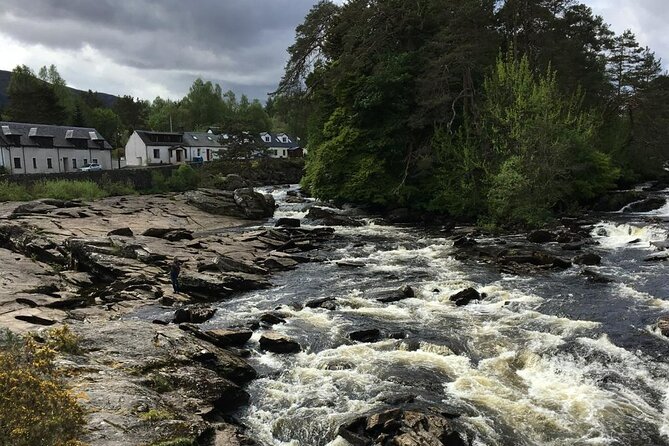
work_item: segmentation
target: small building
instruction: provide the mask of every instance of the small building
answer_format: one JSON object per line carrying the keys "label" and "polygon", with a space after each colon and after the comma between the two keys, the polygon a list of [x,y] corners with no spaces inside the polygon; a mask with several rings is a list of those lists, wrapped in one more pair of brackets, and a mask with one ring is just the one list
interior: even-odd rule
{"label": "small building", "polygon": [[303,153],[299,143],[300,143],[299,138],[295,138],[283,133],[274,133],[264,132],[260,134],[260,140],[269,156],[273,158],[290,158],[303,156]]}
{"label": "small building", "polygon": [[112,146],[93,128],[87,128],[11,122],[0,121],[0,164],[9,172],[13,174],[52,173],[72,172],[88,164],[96,163],[101,165],[103,169],[108,170],[112,169]]}
{"label": "small building", "polygon": [[125,155],[128,166],[145,166],[165,164],[181,164],[199,160],[208,161],[215,159],[217,153],[222,147],[215,135],[203,132],[160,132],[137,130],[130,136],[125,148]]}

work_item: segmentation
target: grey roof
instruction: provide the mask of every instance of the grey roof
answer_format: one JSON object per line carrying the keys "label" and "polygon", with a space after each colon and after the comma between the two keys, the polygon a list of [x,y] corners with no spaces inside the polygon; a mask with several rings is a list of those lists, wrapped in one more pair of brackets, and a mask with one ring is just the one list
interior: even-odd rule
{"label": "grey roof", "polygon": [[[283,133],[273,133],[265,132],[260,134],[260,141],[265,147],[270,148],[286,148],[291,149],[295,148],[300,147],[300,143],[298,139],[287,134]],[[288,142],[283,142],[278,138],[283,136],[287,137]],[[268,134],[271,138],[269,142],[264,139]]]}
{"label": "grey roof", "polygon": [[218,148],[222,147],[218,140],[219,136],[211,133],[203,132],[184,132],[183,137],[183,143],[188,146],[193,147],[209,147]]}
{"label": "grey roof", "polygon": [[183,142],[183,134],[174,132],[160,132],[141,130],[134,130],[142,140],[146,146],[162,146],[182,144]]}
{"label": "grey roof", "polygon": [[[43,141],[48,139],[52,140],[53,147],[60,148],[79,148],[74,141],[86,141],[85,149],[101,149],[112,150],[111,145],[93,128],[86,128],[67,126],[60,126],[0,121],[0,145],[9,146],[15,144],[11,140],[18,135],[20,144],[27,147],[45,147]],[[38,144],[40,140],[43,144]]]}

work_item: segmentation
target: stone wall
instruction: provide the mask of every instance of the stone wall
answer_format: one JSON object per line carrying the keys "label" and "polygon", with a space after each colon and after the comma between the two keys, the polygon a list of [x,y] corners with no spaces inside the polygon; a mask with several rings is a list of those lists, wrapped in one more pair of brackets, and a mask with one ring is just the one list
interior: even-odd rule
{"label": "stone wall", "polygon": [[27,186],[31,185],[42,180],[77,180],[82,181],[89,180],[100,184],[108,182],[126,182],[130,181],[136,190],[143,190],[150,189],[152,185],[151,179],[153,171],[158,171],[167,177],[171,175],[171,171],[176,170],[179,166],[173,165],[146,168],[132,168],[97,171],[59,173],[43,174],[26,174],[4,175],[0,179]]}

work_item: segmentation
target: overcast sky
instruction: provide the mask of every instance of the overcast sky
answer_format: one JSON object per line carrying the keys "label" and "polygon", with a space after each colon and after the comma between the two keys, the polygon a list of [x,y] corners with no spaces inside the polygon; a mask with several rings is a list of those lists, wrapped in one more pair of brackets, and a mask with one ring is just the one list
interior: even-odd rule
{"label": "overcast sky", "polygon": [[[224,91],[230,89],[264,101],[267,92],[274,90],[282,72],[287,57],[286,48],[293,42],[295,29],[316,0],[0,0],[0,69],[10,70],[19,64],[26,64],[36,71],[40,66],[54,64],[70,86],[85,90],[90,89],[117,95],[127,94],[151,100],[157,96],[176,98],[184,97],[196,76],[219,83]],[[669,19],[669,6],[666,0],[585,0],[589,5],[609,23],[616,33],[630,27],[642,44],[650,46],[667,66],[669,59],[669,34],[664,31]]]}

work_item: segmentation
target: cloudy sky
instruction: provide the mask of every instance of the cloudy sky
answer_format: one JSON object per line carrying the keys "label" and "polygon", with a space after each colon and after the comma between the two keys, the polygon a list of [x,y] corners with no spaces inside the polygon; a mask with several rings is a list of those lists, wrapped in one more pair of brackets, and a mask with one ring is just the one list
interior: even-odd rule
{"label": "cloudy sky", "polygon": [[[273,90],[282,73],[287,56],[286,49],[293,41],[295,28],[317,0],[0,0],[0,69],[10,70],[19,64],[25,64],[36,70],[41,66],[55,64],[68,85],[81,89],[90,89],[113,94],[128,94],[150,100],[157,96],[179,98],[186,94],[191,83],[197,76],[220,83],[224,90],[231,90],[264,100],[267,92]],[[649,45],[665,63],[669,62],[669,35],[663,28],[669,20],[669,10],[665,0],[584,0],[599,14],[618,32],[630,27],[643,45]]]}

